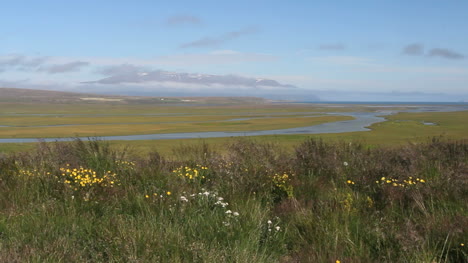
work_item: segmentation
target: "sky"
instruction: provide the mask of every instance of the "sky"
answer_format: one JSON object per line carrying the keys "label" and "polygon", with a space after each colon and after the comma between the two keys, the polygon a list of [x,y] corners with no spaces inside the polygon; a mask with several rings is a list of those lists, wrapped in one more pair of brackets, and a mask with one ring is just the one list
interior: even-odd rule
{"label": "sky", "polygon": [[25,88],[127,95],[174,96],[257,96],[276,99],[339,101],[468,101],[468,1],[464,0],[352,0],[293,0],[207,1],[105,0],[55,1],[51,0],[9,1],[4,0],[1,5],[0,42],[0,87]]}

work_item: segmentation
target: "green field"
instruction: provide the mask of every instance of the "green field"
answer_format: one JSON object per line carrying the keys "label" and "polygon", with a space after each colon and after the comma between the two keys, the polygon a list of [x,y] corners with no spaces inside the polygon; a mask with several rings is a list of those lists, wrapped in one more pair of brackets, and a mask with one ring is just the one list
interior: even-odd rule
{"label": "green field", "polygon": [[[183,123],[166,123],[144,124],[139,123],[135,124],[130,123],[118,124],[113,123],[90,125],[68,126],[36,127],[0,127],[0,137],[5,138],[37,138],[60,137],[70,137],[79,136],[77,137],[124,135],[166,133],[189,132],[224,131],[249,131],[264,130],[288,128],[314,125],[329,122],[352,119],[352,117],[340,116],[319,116],[315,117],[277,117],[274,119],[266,118],[243,121],[225,121],[211,122],[206,121],[201,121],[201,117],[196,121],[191,121],[189,117],[181,118],[191,122]],[[90,120],[85,120],[77,119],[78,123],[83,123]],[[170,118],[163,118],[166,120]]]}
{"label": "green field", "polygon": [[[468,139],[468,124],[464,120],[468,119],[468,111],[463,112],[425,113],[402,113],[386,117],[388,121],[375,124],[370,127],[371,131],[328,134],[298,135],[286,135],[254,136],[252,138],[259,142],[272,142],[282,146],[286,149],[292,149],[305,140],[309,138],[319,138],[330,142],[334,141],[357,142],[372,146],[397,146],[406,144],[412,142],[424,142],[433,137],[442,136],[448,139]],[[155,149],[168,154],[174,146],[181,145],[196,145],[202,142],[212,144],[220,148],[236,139],[230,138],[210,138],[208,139],[161,140],[153,141],[137,141],[111,142],[112,145],[116,145],[123,144],[132,146],[135,150],[143,154]],[[436,125],[424,125],[422,121],[436,123]]]}
{"label": "green field", "polygon": [[421,144],[371,149],[358,143],[332,143],[309,139],[294,147],[294,151],[285,151],[284,147],[244,139],[225,142],[223,151],[211,145],[173,145],[173,156],[156,152],[140,155],[99,142],[43,143],[27,153],[2,155],[0,161],[0,262],[269,262],[465,262],[468,258],[467,241],[468,217],[466,212],[468,203],[466,174],[468,150],[466,142],[435,139]]}
{"label": "green field", "polygon": [[[283,135],[197,139],[137,141],[82,141],[46,143],[0,144],[0,262],[467,262],[468,203],[466,174],[468,162],[468,111],[446,112],[402,113],[386,116],[386,121],[372,125],[369,131],[310,135]],[[324,112],[372,111],[378,109],[364,106],[330,107],[300,104],[162,106],[140,105],[85,104],[63,105],[55,109],[56,105],[0,103],[0,125],[10,125],[15,127],[0,127],[0,138],[133,134],[198,131],[238,131],[276,129],[305,126],[353,118],[348,116],[325,115]],[[75,126],[35,127],[43,125],[71,125]]]}
{"label": "green field", "polygon": [[[95,136],[212,131],[248,131],[289,128],[307,126],[334,121],[350,119],[352,117],[340,116],[324,116],[323,112],[369,111],[379,109],[361,106],[327,107],[321,105],[293,104],[223,105],[209,106],[205,105],[191,106],[114,105],[110,104],[86,105],[53,105],[0,103],[0,124],[15,127],[0,127],[0,138],[21,138]],[[411,142],[420,142],[434,136],[441,136],[454,139],[468,139],[468,126],[465,121],[468,117],[468,111],[463,112],[440,112],[402,113],[386,116],[387,122],[374,124],[370,127],[371,131],[330,134],[256,136],[255,140],[262,142],[274,142],[290,149],[310,137],[334,141],[347,141],[362,142],[368,145],[399,145]],[[149,141],[114,141],[110,143],[116,146],[128,145],[143,154],[155,149],[167,153],[176,145],[194,145],[205,142],[221,148],[233,138],[208,138],[204,139],[157,140]],[[0,146],[2,152],[20,151],[30,149],[33,144],[4,144]],[[35,127],[42,125],[72,125],[74,126]],[[248,120],[230,121],[237,118],[253,118]],[[435,125],[423,125],[424,121],[437,124]]]}

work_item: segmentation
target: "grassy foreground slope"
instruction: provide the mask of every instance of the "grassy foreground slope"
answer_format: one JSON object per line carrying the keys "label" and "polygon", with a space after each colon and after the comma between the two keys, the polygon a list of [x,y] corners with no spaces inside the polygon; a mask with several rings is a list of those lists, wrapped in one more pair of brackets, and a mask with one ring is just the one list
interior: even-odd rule
{"label": "grassy foreground slope", "polygon": [[222,153],[207,145],[175,147],[174,156],[169,158],[156,152],[140,157],[123,150],[116,150],[103,142],[86,142],[39,144],[36,149],[27,153],[0,156],[0,262],[337,262],[467,262],[468,210],[468,142],[464,141],[442,141],[435,139],[426,143],[402,146],[397,148],[368,148],[356,143],[331,143],[309,139],[286,153],[282,147],[245,140],[231,141]]}

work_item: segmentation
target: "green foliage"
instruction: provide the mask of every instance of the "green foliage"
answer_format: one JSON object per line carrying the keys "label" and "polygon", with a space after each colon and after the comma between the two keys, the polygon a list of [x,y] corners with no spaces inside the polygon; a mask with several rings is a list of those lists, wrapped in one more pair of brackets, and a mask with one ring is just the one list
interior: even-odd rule
{"label": "green foliage", "polygon": [[34,151],[0,156],[0,262],[296,262],[427,262],[467,262],[468,197],[466,172],[468,168],[468,145],[466,141],[449,141],[438,138],[422,144],[412,144],[396,148],[368,148],[356,143],[333,143],[311,139],[305,141],[291,152],[278,145],[238,139],[225,146],[227,150],[219,151],[205,144],[179,147],[174,150],[175,158],[153,152],[143,157],[131,153],[126,149],[117,150],[105,142],[95,140],[88,142],[77,140],[66,143],[39,144]]}

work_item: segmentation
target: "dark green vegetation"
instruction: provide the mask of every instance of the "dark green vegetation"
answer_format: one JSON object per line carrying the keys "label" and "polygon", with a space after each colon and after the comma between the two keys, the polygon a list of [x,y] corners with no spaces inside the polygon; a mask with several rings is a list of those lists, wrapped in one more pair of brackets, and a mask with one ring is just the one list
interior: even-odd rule
{"label": "dark green vegetation", "polygon": [[434,139],[428,142],[389,148],[369,148],[357,143],[336,143],[308,138],[288,152],[280,145],[243,140],[230,140],[222,152],[205,144],[174,147],[171,157],[152,152],[142,157],[124,149],[117,150],[103,141],[39,144],[30,152],[5,155],[0,157],[0,262],[334,262],[338,259],[342,262],[467,262],[468,210],[468,144],[465,140],[459,141]]}

